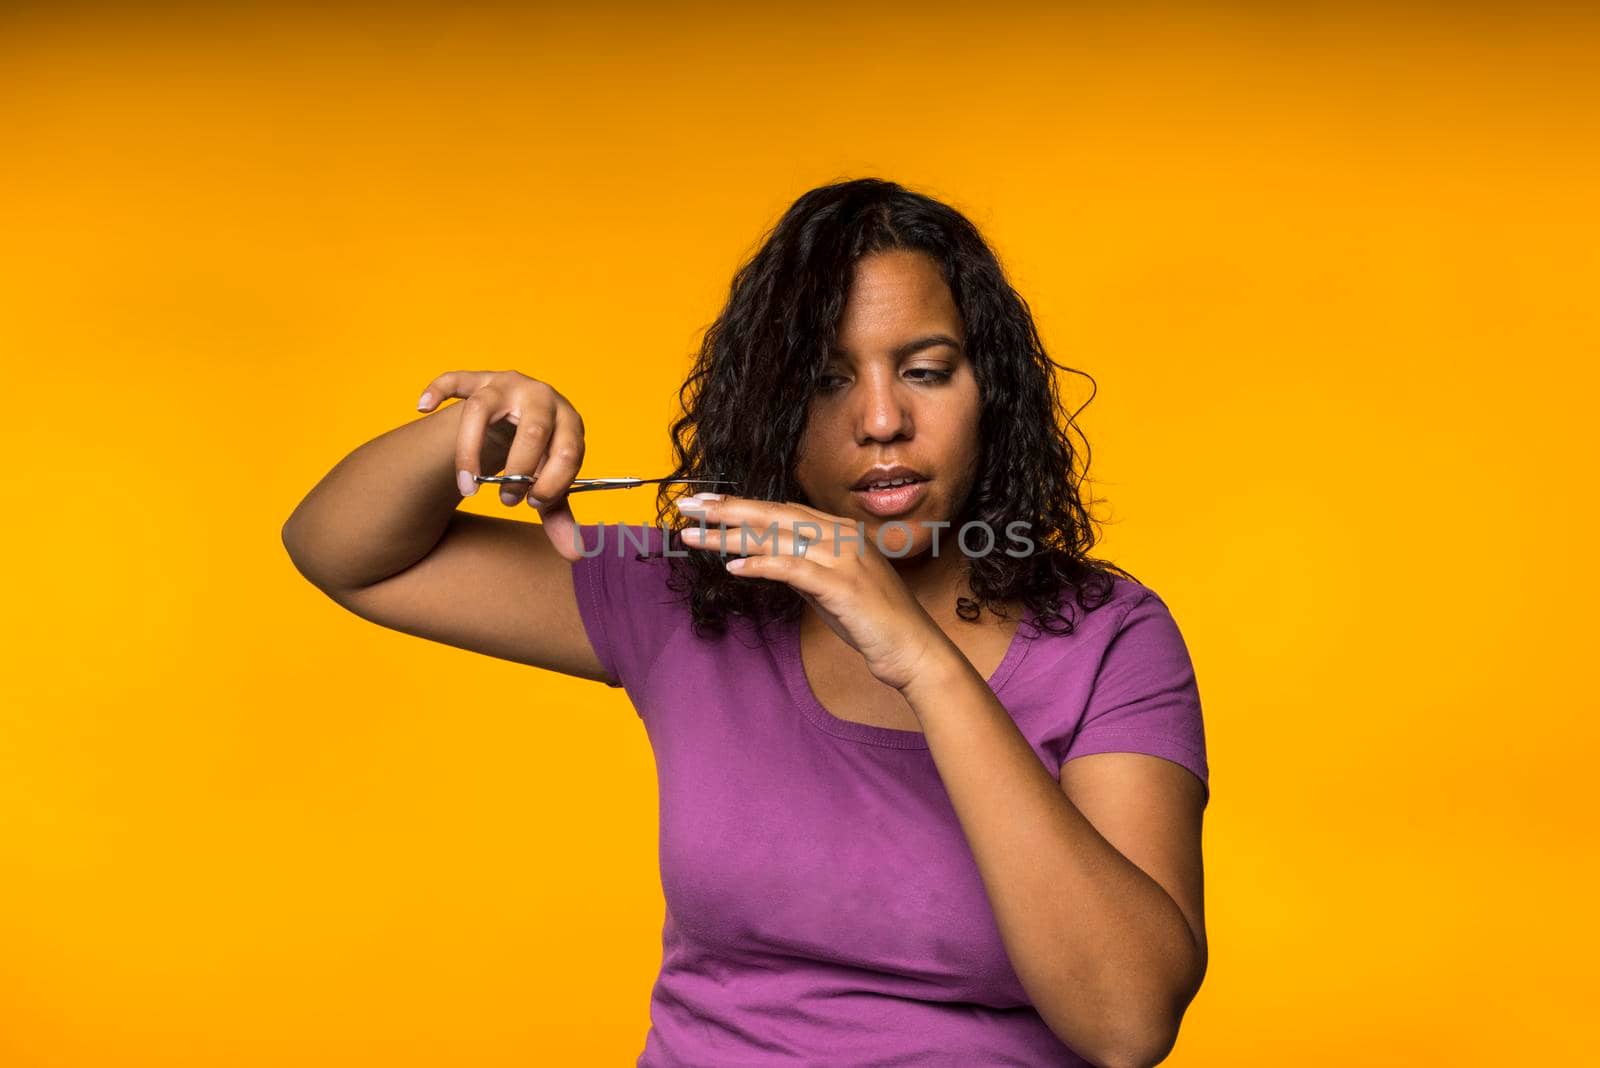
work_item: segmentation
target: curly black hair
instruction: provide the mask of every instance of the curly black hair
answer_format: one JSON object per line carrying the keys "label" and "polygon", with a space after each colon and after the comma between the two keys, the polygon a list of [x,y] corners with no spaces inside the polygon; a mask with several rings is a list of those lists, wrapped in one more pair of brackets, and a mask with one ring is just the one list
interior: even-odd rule
{"label": "curly black hair", "polygon": [[[809,406],[849,293],[857,260],[884,250],[921,250],[938,265],[961,313],[981,400],[978,474],[962,515],[951,522],[980,521],[997,531],[1022,520],[1036,547],[1030,555],[968,554],[968,583],[977,599],[958,597],[957,615],[976,622],[983,607],[1006,619],[1005,603],[1018,598],[1033,611],[1036,628],[1070,635],[1075,625],[1064,591],[1087,613],[1110,599],[1115,574],[1138,581],[1119,566],[1089,557],[1099,527],[1080,496],[1090,456],[1086,437],[1081,471],[1069,435],[1078,412],[1063,412],[1053,368],[1088,375],[1054,362],[1044,350],[1026,301],[1009,285],[997,257],[972,223],[949,205],[890,181],[867,177],[820,186],[801,195],[762,239],[756,253],[735,272],[725,308],[705,331],[697,360],[678,393],[684,414],[671,424],[676,478],[736,479],[740,497],[810,504],[795,478],[794,464]],[[672,553],[669,587],[687,598],[696,634],[722,633],[730,614],[762,623],[795,617],[805,606],[799,594],[782,582],[751,582],[727,573],[715,552]],[[685,549],[674,494],[664,485],[657,496],[657,526],[670,533],[675,549]]]}

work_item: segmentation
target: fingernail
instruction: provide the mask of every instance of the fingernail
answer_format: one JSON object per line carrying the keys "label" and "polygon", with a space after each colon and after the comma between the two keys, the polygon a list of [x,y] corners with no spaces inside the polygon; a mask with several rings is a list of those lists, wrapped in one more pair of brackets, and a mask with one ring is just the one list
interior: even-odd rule
{"label": "fingernail", "polygon": [[463,497],[471,496],[476,493],[478,486],[471,472],[463,469],[458,472],[458,487],[460,492]]}
{"label": "fingernail", "polygon": [[536,508],[542,507],[543,502],[530,494],[526,499],[529,506]]}
{"label": "fingernail", "polygon": [[431,392],[424,392],[421,396],[417,404],[418,410],[425,409],[431,405],[432,401]]}
{"label": "fingernail", "polygon": [[675,502],[675,506],[681,511],[700,511],[704,510],[705,502],[693,497],[679,499]]}
{"label": "fingernail", "polygon": [[507,505],[512,505],[518,502],[516,493],[513,489],[506,487],[501,490],[500,496],[503,503]]}

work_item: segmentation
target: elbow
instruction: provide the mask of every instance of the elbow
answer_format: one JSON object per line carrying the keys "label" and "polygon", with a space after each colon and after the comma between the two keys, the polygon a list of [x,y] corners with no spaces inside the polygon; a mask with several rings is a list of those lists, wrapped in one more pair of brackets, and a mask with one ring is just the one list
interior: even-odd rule
{"label": "elbow", "polygon": [[1081,1029],[1057,1025],[1045,1014],[1046,1026],[1077,1055],[1098,1068],[1151,1068],[1166,1059],[1178,1042],[1178,1023],[1174,1020],[1128,1020],[1125,1026],[1106,1028],[1090,1038]]}
{"label": "elbow", "polygon": [[[1110,1039],[1097,1062],[1105,1068],[1152,1068],[1168,1058],[1176,1044],[1187,1007],[1197,991],[1200,982],[1197,977],[1193,983],[1156,1005],[1148,1006],[1146,1011],[1128,1014],[1134,1024],[1123,1033]],[[1202,977],[1205,966],[1203,962],[1199,966]]]}
{"label": "elbow", "polygon": [[1150,1068],[1165,1061],[1175,1047],[1184,1015],[1201,986],[1209,964],[1203,944],[1196,950],[1192,938],[1184,946],[1188,951],[1169,955],[1164,962],[1143,969],[1115,968],[1115,980],[1100,985],[1067,979],[1058,982],[1047,1004],[1035,1001],[1036,1007],[1052,1032],[1082,1057],[1101,1068]]}
{"label": "elbow", "polygon": [[1073,1047],[1074,1051],[1098,1068],[1153,1068],[1163,1062],[1170,1054],[1176,1043],[1177,1032],[1175,1028],[1136,1037],[1128,1037],[1113,1043],[1107,1043],[1096,1048]]}
{"label": "elbow", "polygon": [[1117,1021],[1113,1026],[1097,1028],[1092,1038],[1085,1034],[1080,1021],[1076,1026],[1067,1023],[1067,1016],[1064,1012],[1041,1013],[1046,1023],[1056,1035],[1082,1057],[1100,1068],[1151,1068],[1162,1063],[1171,1053],[1177,1041],[1185,1006],[1164,1002],[1158,1006],[1145,1003],[1104,1014],[1101,1019]]}
{"label": "elbow", "polygon": [[282,526],[280,533],[281,543],[291,562],[299,573],[309,580],[311,576],[308,571],[304,546],[299,537],[294,515],[291,515]]}
{"label": "elbow", "polygon": [[280,532],[280,540],[292,561],[294,557],[294,528],[295,518],[292,513],[282,525]]}
{"label": "elbow", "polygon": [[291,560],[296,562],[297,568],[304,549],[304,533],[301,529],[301,509],[297,506],[283,522],[280,532],[280,539]]}
{"label": "elbow", "polygon": [[316,554],[312,547],[306,543],[305,536],[296,523],[295,518],[292,514],[282,527],[280,534],[281,543],[290,561],[300,575],[316,588],[331,595],[334,586],[315,564]]}
{"label": "elbow", "polygon": [[1171,1052],[1176,1042],[1176,1030],[1171,1034],[1153,1042],[1148,1042],[1136,1047],[1131,1047],[1096,1058],[1094,1062],[1104,1068],[1154,1068],[1165,1060]]}

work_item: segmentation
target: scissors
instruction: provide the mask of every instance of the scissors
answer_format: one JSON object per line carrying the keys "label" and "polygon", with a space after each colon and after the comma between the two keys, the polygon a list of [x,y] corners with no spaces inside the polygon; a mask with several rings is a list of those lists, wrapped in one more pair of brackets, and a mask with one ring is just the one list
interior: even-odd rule
{"label": "scissors", "polygon": [[[647,484],[676,484],[737,485],[736,480],[681,478],[664,477],[660,478],[613,477],[609,478],[577,478],[565,492],[569,494],[587,491],[629,488]],[[536,480],[530,475],[496,475],[490,476],[476,475],[474,480],[478,483],[531,483]]]}

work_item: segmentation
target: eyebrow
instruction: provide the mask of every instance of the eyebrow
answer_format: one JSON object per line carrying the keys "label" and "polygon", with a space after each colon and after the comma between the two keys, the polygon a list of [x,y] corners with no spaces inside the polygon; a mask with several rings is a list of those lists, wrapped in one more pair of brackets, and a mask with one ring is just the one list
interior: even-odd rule
{"label": "eyebrow", "polygon": [[[962,344],[951,336],[941,333],[936,333],[910,341],[896,348],[892,354],[896,360],[903,359],[926,349],[943,345],[952,347],[960,351],[964,351]],[[841,357],[849,355],[848,351],[837,346],[830,346],[828,355]]]}

